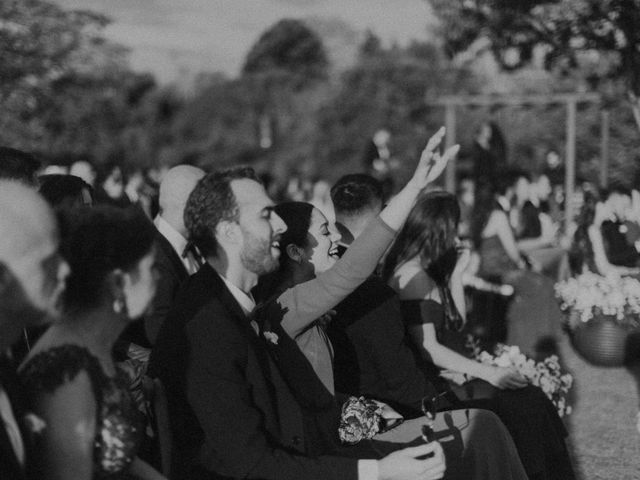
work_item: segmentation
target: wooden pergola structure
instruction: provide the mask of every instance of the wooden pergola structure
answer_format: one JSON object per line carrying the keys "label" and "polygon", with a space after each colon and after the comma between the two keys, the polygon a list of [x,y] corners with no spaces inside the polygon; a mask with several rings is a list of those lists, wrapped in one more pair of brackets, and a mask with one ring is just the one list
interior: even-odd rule
{"label": "wooden pergola structure", "polygon": [[[571,200],[573,196],[575,185],[576,142],[576,120],[577,104],[582,103],[600,104],[601,96],[596,93],[561,93],[546,95],[542,94],[530,95],[456,95],[442,96],[436,101],[427,100],[426,105],[444,107],[445,113],[446,139],[446,148],[456,144],[456,114],[459,107],[519,106],[526,105],[565,105],[567,113],[566,124],[565,163],[566,167],[565,186],[565,231],[567,231],[573,215]],[[606,185],[608,173],[609,141],[609,129],[610,119],[608,110],[602,110],[601,119],[601,157],[599,181],[602,186]],[[454,159],[449,162],[445,176],[445,186],[448,191],[455,192],[456,178],[456,164]]]}

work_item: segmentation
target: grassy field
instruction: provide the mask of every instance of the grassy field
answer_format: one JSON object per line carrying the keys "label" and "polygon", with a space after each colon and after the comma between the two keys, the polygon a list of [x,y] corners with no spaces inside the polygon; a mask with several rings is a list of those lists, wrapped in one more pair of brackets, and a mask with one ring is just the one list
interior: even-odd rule
{"label": "grassy field", "polygon": [[565,365],[574,376],[573,401],[574,412],[568,417],[567,424],[570,431],[570,443],[580,480],[640,480],[640,435],[636,429],[636,415],[638,411],[638,396],[634,379],[630,372],[623,368],[604,368],[592,366],[577,356],[564,337],[560,349]]}

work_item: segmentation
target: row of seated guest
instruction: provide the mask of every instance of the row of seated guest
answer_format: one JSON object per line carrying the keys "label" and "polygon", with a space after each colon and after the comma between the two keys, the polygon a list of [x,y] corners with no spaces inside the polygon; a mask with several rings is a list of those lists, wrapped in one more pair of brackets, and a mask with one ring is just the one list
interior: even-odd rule
{"label": "row of seated guest", "polygon": [[[521,376],[510,369],[487,366],[464,358],[438,343],[432,324],[438,323],[438,339],[443,334],[458,344],[461,333],[440,328],[446,319],[442,307],[428,299],[427,292],[418,292],[417,300],[410,298],[400,304],[399,299],[412,294],[424,284],[424,269],[418,260],[427,249],[443,250],[434,238],[451,245],[456,235],[459,210],[454,196],[438,192],[420,197],[387,257],[387,268],[398,274],[404,270],[411,270],[410,288],[401,289],[400,297],[377,276],[370,276],[337,306],[334,318],[328,323],[322,317],[304,331],[278,324],[276,330],[286,338],[293,337],[326,388],[356,395],[366,395],[388,403],[408,417],[418,415],[422,398],[436,390],[441,394],[451,393],[448,408],[482,408],[492,410],[500,416],[514,438],[529,478],[574,478],[564,442],[565,430],[553,406],[540,389],[529,386]],[[289,227],[281,239],[282,260],[275,278],[265,279],[262,294],[277,293],[301,285],[311,285],[329,272],[336,261],[340,237],[320,211],[305,203],[294,202],[277,205],[274,209]],[[374,179],[365,175],[350,175],[340,180],[331,191],[341,231],[347,243],[368,235],[366,228],[383,207],[382,188]],[[432,363],[488,380],[494,387],[481,380],[470,381],[462,388],[453,388],[438,376]],[[392,264],[399,254],[410,260],[396,270]],[[284,371],[301,363],[282,356]],[[307,388],[310,403],[321,396]],[[461,293],[462,286],[458,275],[454,287]],[[410,324],[417,319],[417,328],[404,324],[403,319]],[[354,253],[355,244],[346,255]],[[438,230],[444,225],[449,228],[444,231]],[[402,306],[408,307],[403,317]]]}
{"label": "row of seated guest", "polygon": [[[128,478],[157,479],[164,478],[134,455],[141,432],[131,400],[113,363],[110,351],[119,333],[129,321],[142,314],[154,293],[153,256],[153,227],[138,213],[100,207],[89,211],[75,212],[63,232],[62,250],[73,271],[59,253],[56,222],[45,202],[30,188],[17,183],[1,181],[0,189],[0,225],[4,234],[0,242],[2,308],[0,314],[6,346],[16,340],[23,326],[44,321],[56,314],[59,295],[64,292],[64,314],[41,338],[21,368],[20,375],[27,390],[23,396],[12,365],[2,371],[2,406],[3,426],[0,430],[0,462],[3,474],[15,479],[38,478]],[[402,450],[380,463],[379,474],[369,478],[441,478],[445,466],[440,445],[433,443]],[[354,462],[335,460],[336,478],[355,477]],[[29,430],[20,430],[22,415],[30,410]],[[322,470],[309,458],[305,464],[311,469]],[[288,477],[277,467],[273,478]],[[301,467],[294,477],[305,477],[306,469]],[[436,455],[423,460],[415,459],[431,453]],[[241,462],[252,462],[248,455]],[[304,464],[304,456],[296,456]],[[227,434],[235,435],[233,427]]]}
{"label": "row of seated guest", "polygon": [[[253,173],[243,170],[210,174],[201,180],[187,202],[185,220],[190,234],[208,261],[185,285],[160,330],[151,365],[165,382],[169,394],[172,428],[176,437],[172,477],[177,478],[346,478],[441,478],[445,468],[442,447],[436,442],[405,449],[406,442],[420,437],[420,422],[406,422],[403,429],[351,449],[337,444],[333,434],[316,421],[320,418],[296,388],[300,383],[321,388],[310,362],[287,339],[286,329],[299,331],[346,295],[371,273],[378,259],[403,222],[421,188],[441,172],[451,151],[442,158],[432,154],[443,135],[441,131],[430,143],[411,182],[352,247],[344,259],[314,280],[286,290],[252,319],[254,305],[249,291],[259,276],[277,267],[279,254],[278,238],[286,228]],[[99,208],[89,212],[77,212],[64,224],[63,252],[72,266],[64,318],[43,336],[23,366],[22,376],[31,394],[31,408],[45,420],[38,430],[39,455],[29,462],[47,478],[95,478],[125,476],[130,472],[142,478],[161,478],[158,473],[134,455],[140,432],[131,403],[109,354],[116,335],[149,306],[156,281],[151,271],[155,230],[137,213]],[[436,427],[460,440],[455,445],[445,443],[448,464],[447,478],[527,478],[510,437],[498,418],[487,412],[467,411],[437,416]],[[62,282],[67,264],[57,254],[53,219],[43,203],[26,187],[6,186],[0,224],[12,228],[19,224],[12,201],[19,201],[22,216],[29,199],[34,206],[34,223],[46,229],[47,248],[37,253],[54,257],[56,269],[47,262],[34,264],[41,275],[17,275],[26,286],[55,271],[55,286]],[[30,224],[3,238],[0,259],[22,274],[24,263],[13,258],[30,251],[31,243],[16,241],[13,235],[31,235],[39,230]],[[30,309],[25,306],[16,316],[15,309],[1,319],[9,325],[28,323]],[[286,356],[301,363],[291,370],[280,359]],[[264,330],[264,325],[282,326],[280,343],[276,332]],[[63,422],[71,406],[78,406],[71,414],[78,422]],[[13,467],[22,472],[19,453]],[[3,306],[13,299],[3,294]],[[8,442],[10,452],[20,452]],[[140,242],[130,240],[140,234]]]}
{"label": "row of seated guest", "polygon": [[577,225],[569,255],[571,269],[574,274],[579,274],[585,271],[589,271],[605,275],[613,274],[622,275],[636,275],[640,273],[640,256],[636,244],[640,240],[637,209],[632,206],[632,191],[620,185],[614,185],[607,191],[603,192],[601,198],[594,192],[588,192],[585,196],[584,203],[577,220]]}
{"label": "row of seated guest", "polygon": [[[378,463],[365,460],[379,458],[385,452],[402,448],[403,442],[362,442],[355,449],[338,445],[335,433],[316,420],[329,417],[314,409],[330,408],[335,401],[298,348],[287,340],[286,328],[299,333],[371,273],[379,258],[406,217],[418,191],[441,171],[453,150],[437,160],[432,171],[430,164],[433,150],[442,137],[441,131],[426,151],[411,182],[374,221],[355,252],[314,280],[288,289],[257,311],[250,291],[261,276],[278,268],[280,237],[287,229],[251,170],[236,170],[212,174],[202,178],[189,198],[184,218],[192,238],[208,262],[185,283],[161,329],[152,353],[150,370],[159,375],[167,389],[173,432],[181,436],[174,453],[174,477],[179,478],[217,478],[215,474],[236,478],[365,478],[369,469],[379,469],[377,478],[388,478],[390,468],[400,477],[441,478],[443,465],[439,451],[434,458],[416,459],[417,450],[402,449],[383,458]],[[456,465],[466,478],[484,478],[494,472],[494,478],[521,478],[525,475],[509,438],[495,417],[469,414],[469,431],[457,452],[450,451],[448,475],[455,479]],[[485,425],[492,424],[501,465],[489,465],[481,441],[472,434]],[[301,383],[327,393],[323,398],[310,398],[308,392],[296,389]],[[408,422],[409,438],[417,438],[417,424]],[[474,475],[467,475],[472,467]]]}
{"label": "row of seated guest", "polygon": [[553,346],[559,334],[559,328],[561,321],[561,312],[554,296],[554,280],[531,269],[531,263],[519,248],[516,236],[509,220],[510,201],[504,196],[506,189],[497,189],[494,185],[485,184],[476,186],[473,212],[471,217],[470,238],[480,262],[476,267],[476,274],[482,279],[495,283],[512,285],[515,291],[514,299],[509,303],[506,313],[507,334],[506,343],[519,346],[523,352],[536,357],[545,356]]}

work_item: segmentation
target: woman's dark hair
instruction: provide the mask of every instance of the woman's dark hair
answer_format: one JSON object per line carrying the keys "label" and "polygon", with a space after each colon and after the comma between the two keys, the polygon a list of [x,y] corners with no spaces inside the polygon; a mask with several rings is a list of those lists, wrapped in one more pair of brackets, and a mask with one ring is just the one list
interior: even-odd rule
{"label": "woman's dark hair", "polygon": [[154,226],[141,210],[135,207],[124,209],[108,206],[100,206],[92,208],[78,208],[63,215],[61,253],[69,264],[71,272],[67,280],[64,298],[66,311],[82,311],[100,306],[105,299],[106,279],[111,272],[117,269],[130,272],[152,249],[156,233]]}
{"label": "woman's dark hair", "polygon": [[40,185],[39,192],[52,207],[57,208],[68,208],[84,204],[83,190],[86,190],[93,199],[93,191],[92,187],[80,178],[73,175],[52,174],[39,177]]}
{"label": "woman's dark hair", "polygon": [[308,233],[311,223],[311,218],[314,206],[305,202],[290,201],[279,204],[274,207],[274,212],[281,217],[288,229],[281,235],[280,242],[280,249],[281,253],[279,261],[279,268],[275,271],[260,278],[259,282],[253,293],[258,302],[265,301],[274,295],[282,285],[285,279],[290,262],[290,260],[286,252],[287,246],[292,244],[303,248],[308,245]]}
{"label": "woman's dark hair", "polygon": [[494,186],[490,183],[482,182],[476,187],[474,203],[470,224],[470,236],[475,248],[478,249],[482,242],[482,233],[486,227],[491,214],[496,208],[496,201],[495,197],[496,191]]}
{"label": "woman's dark hair", "polygon": [[584,198],[584,202],[580,212],[577,218],[577,227],[573,237],[572,243],[568,253],[568,258],[570,269],[573,275],[581,274],[585,265],[593,272],[597,271],[595,264],[593,249],[588,231],[594,221],[596,212],[596,207],[599,201],[598,196],[591,192],[586,192]]}
{"label": "woman's dark hair", "polygon": [[[460,208],[456,197],[448,192],[440,191],[434,191],[425,194],[421,194],[409,215],[405,224],[393,244],[385,260],[383,268],[383,277],[386,281],[392,276],[396,267],[414,257],[420,255],[422,266],[428,270],[437,268],[433,279],[439,282],[452,272],[448,271],[452,256],[455,264],[457,230],[460,217]],[[441,268],[440,262],[446,260],[447,267]]]}

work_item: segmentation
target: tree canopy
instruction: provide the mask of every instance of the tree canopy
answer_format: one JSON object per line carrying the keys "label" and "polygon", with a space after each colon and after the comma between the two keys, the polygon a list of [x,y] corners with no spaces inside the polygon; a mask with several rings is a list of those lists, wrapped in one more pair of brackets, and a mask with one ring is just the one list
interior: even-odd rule
{"label": "tree canopy", "polygon": [[327,56],[320,38],[301,21],[293,19],[282,19],[262,34],[249,51],[243,69],[243,73],[248,74],[266,72],[276,70],[283,70],[293,73],[300,73],[316,77],[325,75],[328,64]]}

